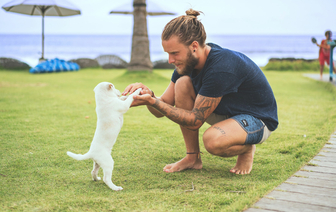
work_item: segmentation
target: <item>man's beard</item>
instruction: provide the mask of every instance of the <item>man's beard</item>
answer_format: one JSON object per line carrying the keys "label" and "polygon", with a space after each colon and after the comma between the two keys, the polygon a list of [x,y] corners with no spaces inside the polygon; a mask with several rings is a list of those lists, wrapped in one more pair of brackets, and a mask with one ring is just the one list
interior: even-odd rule
{"label": "man's beard", "polygon": [[191,51],[190,49],[187,56],[187,60],[186,60],[184,68],[180,69],[176,67],[177,71],[180,75],[190,75],[193,71],[195,67],[198,64],[199,60],[199,59],[193,56],[191,52]]}

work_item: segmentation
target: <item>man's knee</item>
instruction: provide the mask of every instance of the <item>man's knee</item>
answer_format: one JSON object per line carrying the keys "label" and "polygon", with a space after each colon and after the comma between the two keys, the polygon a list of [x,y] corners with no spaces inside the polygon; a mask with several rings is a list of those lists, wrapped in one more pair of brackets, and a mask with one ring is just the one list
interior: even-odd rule
{"label": "man's knee", "polygon": [[203,135],[203,141],[205,149],[210,153],[214,155],[223,155],[223,148],[225,145],[225,137],[219,134],[211,127],[205,131]]}
{"label": "man's knee", "polygon": [[196,96],[192,83],[191,78],[188,76],[182,76],[176,81],[175,86],[175,103],[177,107],[187,109],[192,109]]}
{"label": "man's knee", "polygon": [[243,129],[234,119],[228,119],[213,125],[205,131],[203,135],[203,139],[204,145],[208,152],[212,154],[217,155],[224,157],[230,157],[227,155],[231,155],[230,150],[231,152],[231,147],[239,145],[244,145],[246,140],[247,133]]}
{"label": "man's knee", "polygon": [[188,91],[190,91],[190,88],[193,88],[192,82],[190,77],[188,76],[183,76],[181,77],[176,81],[175,86],[175,91],[178,93],[184,92],[189,93]]}

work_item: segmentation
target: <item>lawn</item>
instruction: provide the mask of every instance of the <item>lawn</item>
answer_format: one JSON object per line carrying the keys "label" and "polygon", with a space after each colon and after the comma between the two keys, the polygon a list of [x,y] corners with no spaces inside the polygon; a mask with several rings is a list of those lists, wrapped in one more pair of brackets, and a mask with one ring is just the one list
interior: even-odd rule
{"label": "lawn", "polygon": [[[227,211],[243,211],[284,181],[317,154],[334,130],[336,121],[336,88],[330,84],[316,81],[303,77],[302,73],[269,71],[265,72],[276,96],[280,125],[267,141],[257,147],[253,169],[250,175],[241,176],[230,173],[229,169],[235,165],[236,157],[227,159],[213,156],[206,152],[201,142],[203,166],[203,170],[191,170],[167,174],[161,170],[165,165],[181,159],[185,154],[184,142],[178,126],[166,118],[156,119],[143,107],[131,108],[124,116],[124,123],[112,153],[115,164],[112,181],[125,189],[118,192],[112,191],[102,181],[96,182],[91,179],[92,160],[77,161],[67,156],[66,151],[84,153],[88,151],[96,126],[95,102],[93,89],[99,82],[106,81],[112,82],[121,92],[129,83],[142,82],[155,91],[156,96],[162,94],[170,81],[171,71],[155,71],[151,74],[147,73],[128,73],[119,70],[85,69],[78,72],[43,74],[32,75],[26,72],[0,70],[0,206],[2,211]],[[205,124],[200,130],[201,135],[209,125]]]}

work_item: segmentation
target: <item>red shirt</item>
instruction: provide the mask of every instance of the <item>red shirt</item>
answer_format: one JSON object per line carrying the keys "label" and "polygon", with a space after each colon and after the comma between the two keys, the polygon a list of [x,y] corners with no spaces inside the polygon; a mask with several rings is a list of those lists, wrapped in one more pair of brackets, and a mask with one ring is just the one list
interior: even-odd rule
{"label": "red shirt", "polygon": [[[325,56],[329,56],[330,52],[330,50],[322,47],[320,47],[319,54],[323,54]],[[327,45],[327,40],[322,40],[321,45]]]}

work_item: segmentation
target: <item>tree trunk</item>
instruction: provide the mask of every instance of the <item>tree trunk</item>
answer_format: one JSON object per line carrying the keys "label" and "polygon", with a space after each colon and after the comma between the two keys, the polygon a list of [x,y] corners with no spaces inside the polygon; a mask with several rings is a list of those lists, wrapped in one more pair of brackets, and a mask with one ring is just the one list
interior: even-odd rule
{"label": "tree trunk", "polygon": [[146,0],[134,0],[133,3],[134,10],[133,12],[134,24],[133,29],[132,46],[131,59],[127,69],[130,71],[141,71],[145,70],[151,72],[153,67],[152,63],[150,59],[149,42],[147,30],[147,23],[146,16],[147,18],[146,4]]}

